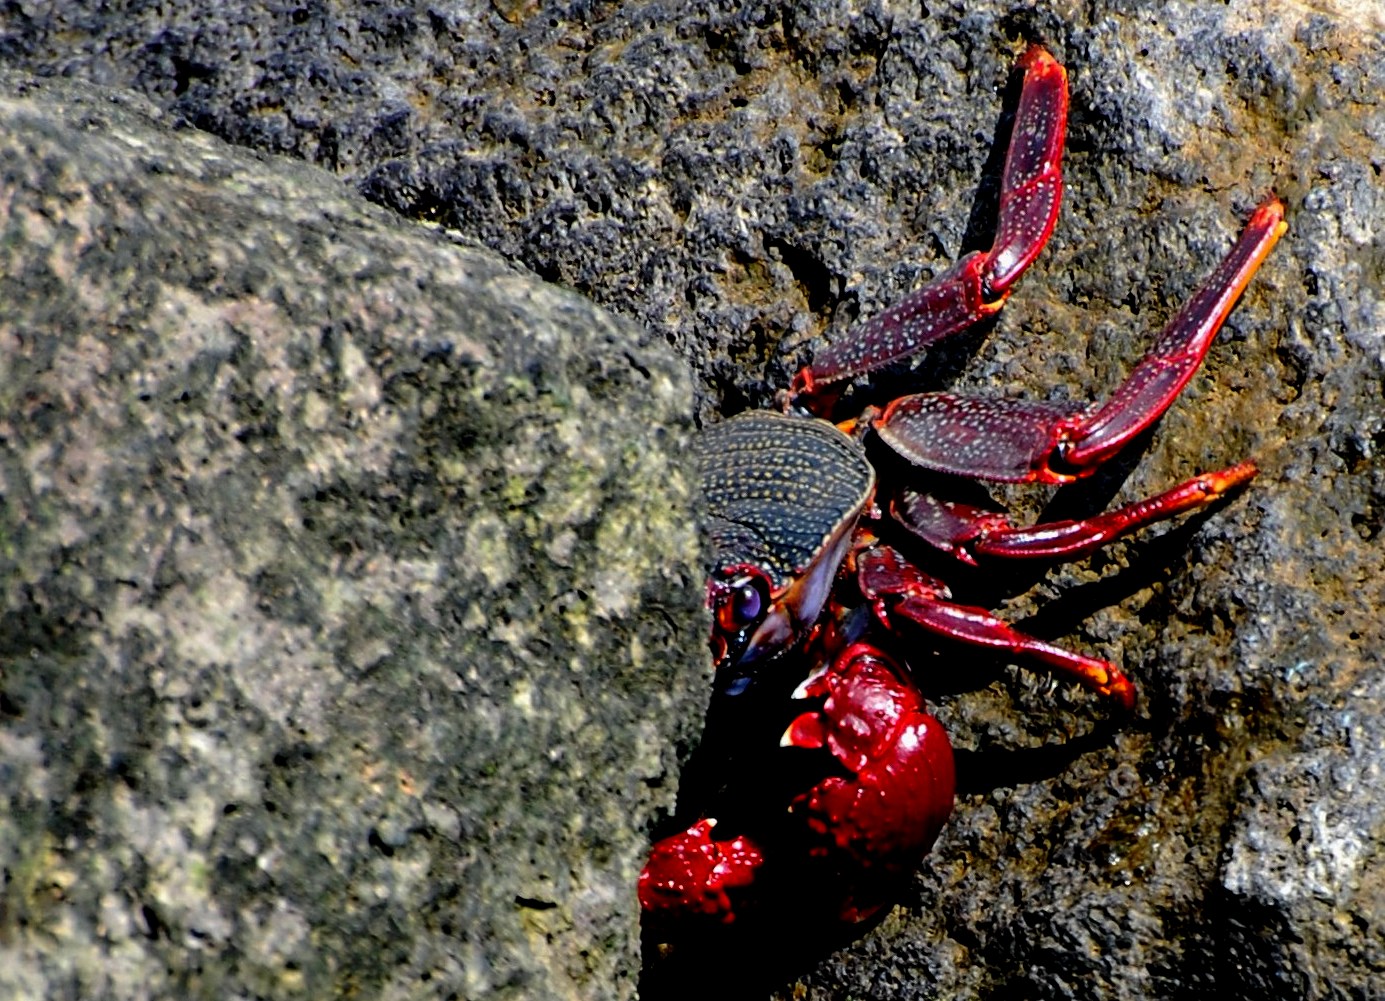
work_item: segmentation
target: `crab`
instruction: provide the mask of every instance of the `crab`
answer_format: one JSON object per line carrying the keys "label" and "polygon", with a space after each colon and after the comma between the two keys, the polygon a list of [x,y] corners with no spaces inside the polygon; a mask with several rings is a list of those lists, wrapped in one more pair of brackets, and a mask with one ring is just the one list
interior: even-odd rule
{"label": "crab", "polygon": [[[1061,163],[1068,105],[1066,71],[1044,48],[1032,44],[1020,59],[1023,81],[1001,180],[997,226],[991,249],[974,253],[816,356],[778,397],[779,410],[745,412],[704,430],[698,451],[715,562],[707,583],[717,681],[701,757],[708,802],[693,825],[656,843],[639,879],[639,897],[649,926],[727,925],[778,893],[810,897],[848,923],[866,920],[887,904],[899,877],[917,867],[953,810],[955,782],[951,747],[908,671],[878,645],[926,637],[1005,652],[1081,684],[1125,713],[1136,704],[1136,688],[1116,664],[1024,634],[986,609],[955,603],[946,584],[921,570],[905,553],[920,544],[967,565],[992,560],[1075,559],[1124,534],[1222,499],[1257,475],[1251,460],[1193,478],[1157,495],[1084,519],[1016,526],[1003,514],[934,496],[910,482],[884,482],[866,448],[893,453],[920,470],[985,481],[1062,485],[1090,475],[1158,420],[1193,375],[1248,282],[1286,228],[1281,203],[1271,195],[1255,210],[1232,249],[1104,402],[1076,404],[935,392],[907,395],[832,424],[844,387],[997,313],[1055,228],[1062,191]],[[760,723],[764,701],[746,698],[756,688],[790,696],[782,738]],[[724,839],[713,833],[729,816],[737,827]]]}

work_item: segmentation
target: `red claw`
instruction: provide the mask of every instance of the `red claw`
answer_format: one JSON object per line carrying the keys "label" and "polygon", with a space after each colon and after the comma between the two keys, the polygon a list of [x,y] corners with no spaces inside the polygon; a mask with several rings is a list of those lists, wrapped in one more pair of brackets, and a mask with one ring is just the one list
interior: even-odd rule
{"label": "red claw", "polygon": [[950,742],[938,721],[925,712],[923,699],[908,677],[880,651],[862,642],[850,646],[824,671],[805,682],[796,695],[824,699],[821,710],[804,713],[792,722],[782,738],[785,746],[828,749],[850,776],[830,775],[793,800],[790,810],[803,817],[811,834],[809,855],[827,861],[844,879],[846,892],[839,916],[849,921],[866,919],[888,900],[890,878],[910,872],[927,852],[954,808],[955,772]]}
{"label": "red claw", "polygon": [[655,844],[638,880],[638,895],[643,913],[656,920],[665,919],[673,923],[699,919],[727,925],[737,919],[731,892],[749,887],[764,859],[759,847],[747,838],[739,837],[724,841],[714,841],[710,834],[717,821],[709,818],[699,821],[683,833],[666,837]]}

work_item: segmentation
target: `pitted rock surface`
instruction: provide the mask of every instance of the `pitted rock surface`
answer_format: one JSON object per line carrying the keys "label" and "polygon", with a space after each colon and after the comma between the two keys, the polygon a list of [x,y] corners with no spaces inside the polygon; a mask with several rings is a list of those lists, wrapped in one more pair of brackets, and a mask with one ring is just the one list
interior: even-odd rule
{"label": "pitted rock surface", "polygon": [[675,712],[680,700],[705,698],[706,646],[682,641],[706,630],[689,448],[690,380],[670,351],[584,300],[374,207],[318,168],[234,149],[205,133],[176,129],[142,100],[68,83],[31,84],[7,74],[0,103],[0,293],[0,619],[0,997],[21,998],[436,996],[605,998],[633,994],[638,968],[635,885],[654,813],[671,806],[678,749],[696,736]]}

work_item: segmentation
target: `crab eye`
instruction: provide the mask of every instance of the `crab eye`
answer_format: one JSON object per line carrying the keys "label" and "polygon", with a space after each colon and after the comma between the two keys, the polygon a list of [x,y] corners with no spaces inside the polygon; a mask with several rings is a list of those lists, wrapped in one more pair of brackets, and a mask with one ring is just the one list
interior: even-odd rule
{"label": "crab eye", "polygon": [[737,589],[731,602],[736,620],[742,623],[748,623],[754,621],[760,617],[763,605],[759,591],[751,583],[746,583]]}
{"label": "crab eye", "polygon": [[761,581],[746,574],[728,582],[716,609],[718,627],[726,633],[737,633],[758,622],[764,616],[768,596]]}

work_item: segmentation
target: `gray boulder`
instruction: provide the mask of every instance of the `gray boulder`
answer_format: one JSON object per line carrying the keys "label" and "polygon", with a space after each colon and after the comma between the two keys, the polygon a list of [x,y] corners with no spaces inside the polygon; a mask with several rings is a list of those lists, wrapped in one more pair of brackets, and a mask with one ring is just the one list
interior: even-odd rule
{"label": "gray boulder", "polygon": [[706,690],[704,625],[693,483],[684,467],[692,393],[684,366],[632,325],[472,248],[372,207],[320,169],[234,149],[202,132],[175,129],[143,101],[70,84],[33,86],[7,75],[0,110],[0,290],[0,622],[0,998],[432,996],[601,998],[632,995],[639,967],[635,884],[654,811],[671,807],[679,748],[697,736],[675,709]]}

